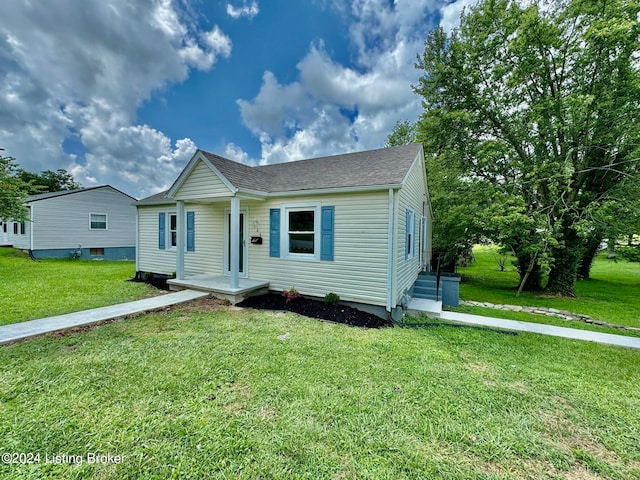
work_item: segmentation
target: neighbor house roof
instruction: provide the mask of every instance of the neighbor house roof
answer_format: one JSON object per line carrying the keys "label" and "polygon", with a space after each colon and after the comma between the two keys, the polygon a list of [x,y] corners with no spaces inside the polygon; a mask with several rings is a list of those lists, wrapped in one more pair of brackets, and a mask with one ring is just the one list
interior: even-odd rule
{"label": "neighbor house roof", "polygon": [[104,185],[95,187],[83,188],[70,190],[66,190],[55,192],[49,192],[40,194],[32,195],[26,198],[26,202],[29,203],[46,199],[79,193],[97,189],[108,188],[127,196],[133,200],[137,200],[135,198],[109,185]]}
{"label": "neighbor house roof", "polygon": [[[408,172],[422,149],[421,143],[402,146],[336,155],[269,165],[251,167],[202,150],[197,151],[189,164],[203,157],[236,189],[267,194],[294,192],[356,188],[381,188],[401,185]],[[168,203],[173,201],[166,195],[172,189],[138,201],[138,205]],[[182,173],[172,188],[175,192],[183,181],[187,178]]]}

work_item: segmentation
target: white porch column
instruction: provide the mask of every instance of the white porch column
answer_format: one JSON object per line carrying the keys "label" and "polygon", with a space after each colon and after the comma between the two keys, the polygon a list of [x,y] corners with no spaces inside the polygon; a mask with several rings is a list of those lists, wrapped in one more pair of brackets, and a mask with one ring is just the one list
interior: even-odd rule
{"label": "white porch column", "polygon": [[184,257],[186,233],[184,200],[177,200],[176,205],[177,208],[176,213],[176,278],[178,280],[184,280]]}
{"label": "white porch column", "polygon": [[230,284],[231,288],[239,288],[239,250],[240,238],[239,234],[240,226],[240,198],[236,196],[231,198],[230,227],[230,263],[229,267],[230,271]]}

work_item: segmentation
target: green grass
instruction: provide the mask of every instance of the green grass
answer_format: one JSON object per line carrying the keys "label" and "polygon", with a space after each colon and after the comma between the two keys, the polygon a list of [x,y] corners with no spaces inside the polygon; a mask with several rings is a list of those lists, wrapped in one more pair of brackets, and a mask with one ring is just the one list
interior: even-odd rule
{"label": "green grass", "polygon": [[[0,435],[3,452],[40,454],[41,464],[0,466],[0,478],[147,479],[185,478],[368,479],[640,479],[640,354],[633,350],[529,334],[510,335],[485,330],[447,326],[419,329],[365,330],[311,320],[291,314],[250,311],[187,312],[184,307],[166,314],[153,314],[117,322],[67,337],[48,337],[0,348]],[[91,465],[45,464],[46,455],[82,455],[92,452],[124,456],[123,464]],[[289,331],[287,341],[276,338]]]}
{"label": "green grass", "polygon": [[155,293],[155,289],[145,284],[125,281],[135,274],[135,263],[120,261],[44,260],[34,262],[21,251],[8,248],[0,248],[0,325],[67,313],[140,299]]}
{"label": "green grass", "polygon": [[[621,260],[615,261],[607,259],[603,254],[596,257],[592,271],[592,279],[575,283],[576,297],[572,298],[542,295],[524,292],[517,298],[516,294],[519,280],[518,274],[510,259],[507,263],[506,271],[501,272],[492,254],[495,248],[484,246],[474,248],[475,261],[470,267],[458,268],[463,277],[460,287],[460,296],[462,300],[471,300],[502,304],[549,307],[584,314],[605,322],[633,327],[640,327],[640,264]],[[576,327],[578,323],[525,314],[514,315],[503,313],[508,318],[523,320],[523,315],[530,321],[534,321]],[[460,311],[486,315],[485,309],[474,307],[461,307]],[[588,326],[588,329],[602,330]]]}

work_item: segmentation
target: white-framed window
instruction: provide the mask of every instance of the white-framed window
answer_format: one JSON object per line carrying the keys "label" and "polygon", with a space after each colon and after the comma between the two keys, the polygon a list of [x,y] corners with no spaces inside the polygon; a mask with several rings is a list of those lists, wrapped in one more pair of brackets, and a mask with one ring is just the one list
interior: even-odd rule
{"label": "white-framed window", "polygon": [[283,236],[283,250],[285,258],[312,260],[319,260],[320,256],[320,205],[315,203],[310,204],[305,204],[285,205],[283,208],[282,229],[285,234]]}
{"label": "white-framed window", "polygon": [[90,226],[89,224],[90,230],[107,230],[107,214],[94,213],[90,213]]}
{"label": "white-framed window", "polygon": [[406,244],[405,257],[407,260],[413,258],[415,251],[415,214],[413,210],[407,207],[406,214]]}
{"label": "white-framed window", "polygon": [[168,215],[167,243],[168,249],[176,249],[177,245],[177,212],[169,212]]}

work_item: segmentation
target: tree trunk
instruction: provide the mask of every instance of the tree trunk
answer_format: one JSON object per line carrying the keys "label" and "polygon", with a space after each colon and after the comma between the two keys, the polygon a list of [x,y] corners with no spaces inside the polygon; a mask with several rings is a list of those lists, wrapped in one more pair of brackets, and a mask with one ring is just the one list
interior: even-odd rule
{"label": "tree trunk", "polygon": [[534,292],[542,290],[542,272],[539,264],[534,260],[533,265],[529,271],[532,260],[532,256],[528,254],[522,254],[518,255],[516,252],[517,264],[520,280],[520,285],[522,285],[522,291]]}
{"label": "tree trunk", "polygon": [[546,288],[546,292],[566,296],[575,297],[575,292],[574,288],[577,277],[578,266],[583,254],[585,247],[574,230],[569,227],[565,230],[564,239],[560,246],[552,250],[553,262]]}
{"label": "tree trunk", "polygon": [[594,259],[599,250],[603,237],[601,234],[596,234],[587,242],[585,250],[579,262],[577,273],[577,278],[587,280],[590,278],[590,270]]}

